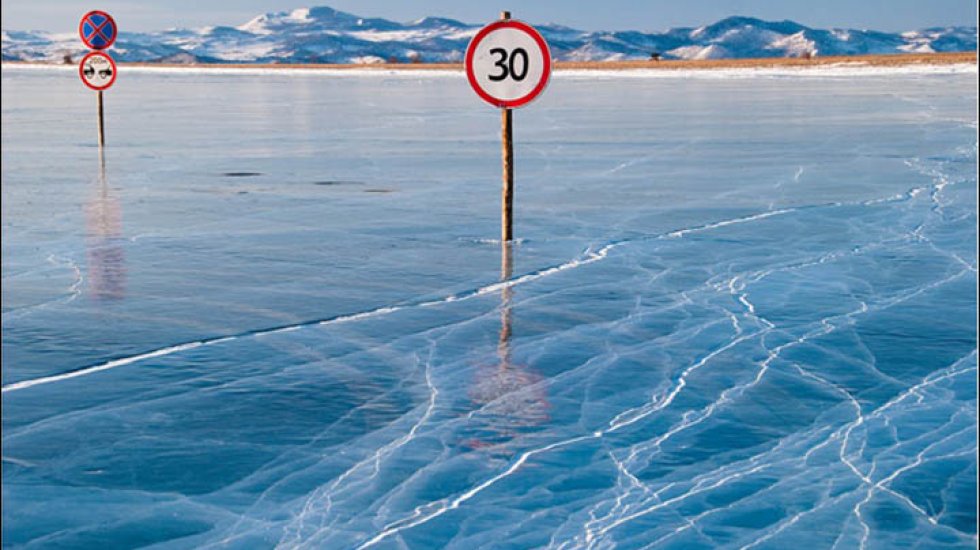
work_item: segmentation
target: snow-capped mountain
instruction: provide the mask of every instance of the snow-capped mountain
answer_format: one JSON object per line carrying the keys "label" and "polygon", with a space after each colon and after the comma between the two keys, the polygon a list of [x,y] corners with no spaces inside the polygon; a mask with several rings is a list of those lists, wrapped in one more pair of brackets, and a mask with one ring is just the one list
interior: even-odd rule
{"label": "snow-capped mountain", "polygon": [[[433,62],[460,61],[468,42],[481,26],[443,18],[429,17],[405,24],[377,18],[363,18],[324,6],[261,15],[237,27],[218,26],[147,33],[121,33],[112,51],[116,58],[125,61],[194,63],[372,63],[388,61],[405,62],[414,61]],[[977,27],[933,28],[894,34],[867,30],[837,29],[815,29],[790,21],[772,22],[746,17],[731,17],[699,28],[677,28],[657,33],[632,31],[587,32],[556,25],[536,25],[549,42],[555,59],[582,61],[648,59],[654,52],[665,58],[696,59],[939,52],[976,50],[977,46]],[[56,34],[38,31],[2,31],[2,60],[62,62],[67,57],[74,59],[86,51],[75,33]]]}

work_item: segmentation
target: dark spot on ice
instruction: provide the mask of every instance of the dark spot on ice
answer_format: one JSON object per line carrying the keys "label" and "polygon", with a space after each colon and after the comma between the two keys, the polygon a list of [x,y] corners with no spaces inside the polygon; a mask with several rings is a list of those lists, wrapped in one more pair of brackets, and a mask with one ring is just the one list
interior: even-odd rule
{"label": "dark spot on ice", "polygon": [[221,175],[228,177],[251,177],[264,175],[262,173],[254,172],[226,172]]}
{"label": "dark spot on ice", "polygon": [[376,193],[383,194],[395,192],[394,191],[393,189],[373,188],[369,188],[371,189],[365,189],[364,192],[367,193]]}
{"label": "dark spot on ice", "polygon": [[334,180],[324,180],[322,181],[317,181],[313,182],[314,185],[323,186],[331,186],[354,185],[363,185],[363,182],[356,181]]}

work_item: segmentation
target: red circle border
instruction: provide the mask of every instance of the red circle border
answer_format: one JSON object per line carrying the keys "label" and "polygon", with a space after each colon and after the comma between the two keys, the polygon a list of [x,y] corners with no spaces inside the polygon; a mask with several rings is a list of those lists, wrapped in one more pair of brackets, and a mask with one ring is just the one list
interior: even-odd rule
{"label": "red circle border", "polygon": [[[517,108],[525,106],[534,100],[546,87],[550,80],[552,65],[551,53],[547,43],[539,32],[531,26],[519,20],[508,19],[494,22],[482,28],[474,37],[468,46],[465,58],[465,66],[467,77],[472,88],[483,100],[499,108]],[[538,45],[544,54],[545,65],[541,80],[529,93],[522,97],[511,100],[503,100],[493,97],[479,86],[473,70],[473,59],[476,48],[479,44],[488,34],[502,28],[515,28],[528,34]]]}
{"label": "red circle border", "polygon": [[[85,85],[91,89],[97,91],[102,91],[107,89],[113,85],[117,76],[117,67],[113,59],[106,52],[98,51],[94,51],[85,55],[80,62],[78,70],[80,78]],[[109,62],[112,69],[112,77],[108,83],[102,87],[96,87],[89,83],[85,78],[83,72],[83,68],[85,63],[89,58],[97,55],[105,57]]]}
{"label": "red circle border", "polygon": [[[106,49],[112,46],[119,34],[118,27],[113,17],[107,13],[101,10],[93,10],[86,13],[80,20],[78,30],[81,41],[89,48],[97,51]],[[100,47],[96,47],[87,41],[82,30],[85,22],[91,15],[100,15],[105,17],[112,25],[114,30],[114,34],[111,41],[110,41],[104,46]]]}

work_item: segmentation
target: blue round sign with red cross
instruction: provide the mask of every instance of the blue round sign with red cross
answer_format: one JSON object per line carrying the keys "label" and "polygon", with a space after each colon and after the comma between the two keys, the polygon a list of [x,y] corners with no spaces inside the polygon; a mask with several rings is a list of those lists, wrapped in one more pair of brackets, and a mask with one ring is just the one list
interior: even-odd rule
{"label": "blue round sign with red cross", "polygon": [[117,28],[115,22],[111,16],[105,12],[98,10],[93,10],[84,15],[81,20],[79,27],[79,33],[82,41],[90,48],[96,50],[100,50],[105,49],[111,46],[117,37]]}

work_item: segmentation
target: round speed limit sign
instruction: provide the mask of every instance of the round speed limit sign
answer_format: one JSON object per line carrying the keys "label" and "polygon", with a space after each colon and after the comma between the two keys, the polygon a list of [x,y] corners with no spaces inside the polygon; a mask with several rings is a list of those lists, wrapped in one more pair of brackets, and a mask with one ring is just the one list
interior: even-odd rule
{"label": "round speed limit sign", "polygon": [[539,32],[529,25],[521,21],[506,19],[489,24],[478,32],[469,44],[465,59],[466,74],[472,87],[481,98],[496,107],[507,108],[521,107],[533,101],[545,88],[549,82],[552,65],[550,51],[546,42]]}

